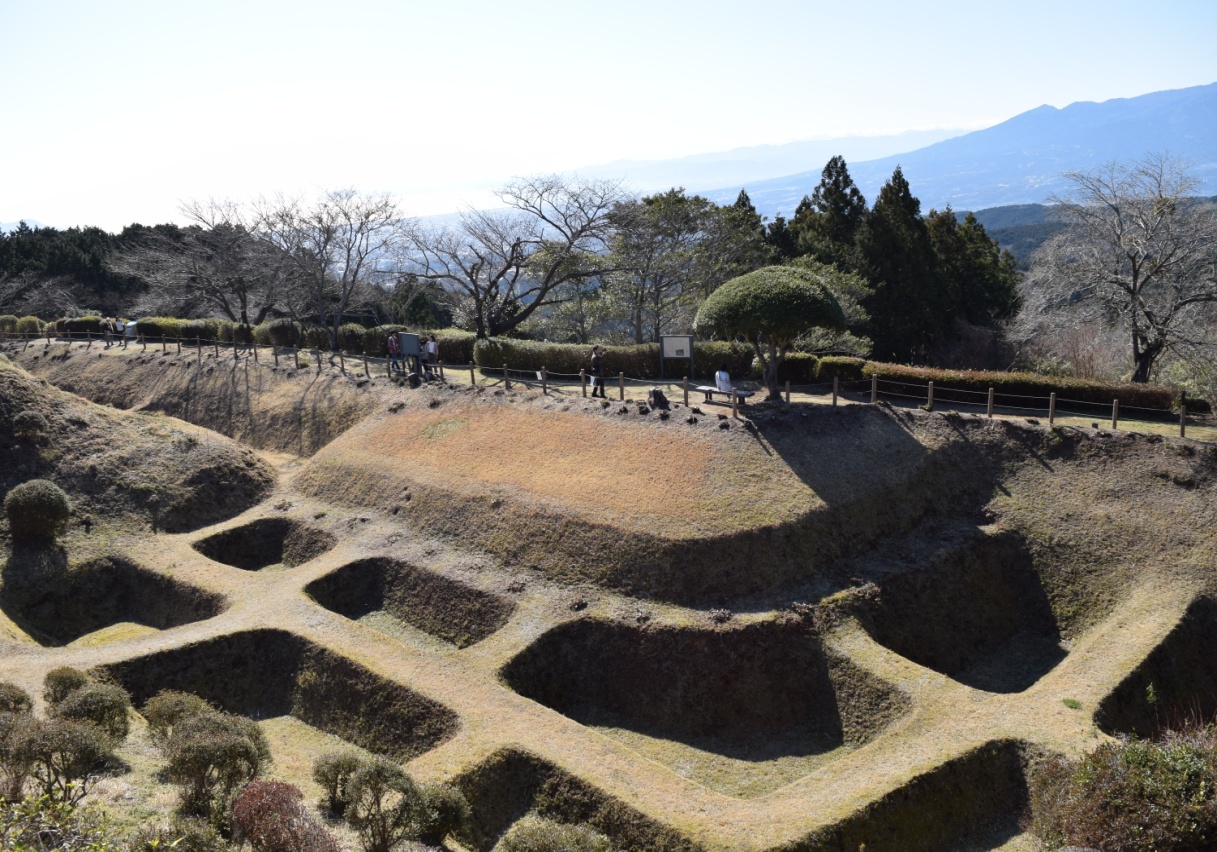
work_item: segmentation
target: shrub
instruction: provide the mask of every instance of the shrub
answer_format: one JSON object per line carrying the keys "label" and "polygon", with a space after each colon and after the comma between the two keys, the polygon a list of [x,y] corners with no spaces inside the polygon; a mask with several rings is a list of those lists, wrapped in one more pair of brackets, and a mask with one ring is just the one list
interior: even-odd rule
{"label": "shrub", "polygon": [[220,835],[215,828],[203,820],[179,817],[171,824],[145,827],[138,830],[127,846],[127,852],[163,852],[168,849],[174,852],[228,852],[231,847]]}
{"label": "shrub", "polygon": [[73,804],[83,798],[92,782],[114,763],[113,743],[102,730],[91,724],[62,719],[40,720],[32,719],[15,733],[12,747],[15,759],[28,764],[30,775],[44,795],[58,801]]}
{"label": "shrub", "polygon": [[0,801],[14,801],[22,798],[31,770],[31,766],[27,758],[17,750],[18,736],[34,719],[30,712],[0,712]]}
{"label": "shrub", "polygon": [[25,410],[18,413],[13,419],[12,424],[14,435],[23,442],[32,443],[38,440],[48,432],[49,424],[45,416],[38,412],[31,410]]}
{"label": "shrub", "polygon": [[244,787],[234,801],[232,811],[233,840],[239,847],[248,842],[255,852],[338,852],[338,846],[328,831],[314,820],[305,807],[300,790],[293,785],[278,781],[253,781]]}
{"label": "shrub", "polygon": [[[119,847],[110,840],[111,833],[100,813],[94,809],[77,807],[43,795],[5,803],[0,801],[0,849],[9,850],[86,850],[90,852],[118,852]],[[176,852],[188,852],[180,849]]]}
{"label": "shrub", "polygon": [[216,712],[213,706],[197,695],[171,690],[163,690],[148,700],[142,708],[142,713],[148,724],[150,737],[155,745],[162,750],[166,748],[177,723],[186,718]]}
{"label": "shrub", "polygon": [[45,701],[53,708],[62,702],[72,693],[88,684],[89,680],[87,675],[82,671],[69,667],[64,666],[50,670],[45,677],[43,695]]}
{"label": "shrub", "polygon": [[816,380],[820,382],[831,381],[834,377],[843,382],[859,381],[864,378],[864,369],[868,363],[862,358],[843,356],[824,356],[817,361]]}
{"label": "shrub", "polygon": [[[782,382],[789,381],[793,384],[810,384],[815,382],[818,366],[818,359],[815,354],[793,351],[787,353],[777,372],[777,381]],[[759,375],[762,371],[760,363],[754,356],[751,367],[751,375]]]}
{"label": "shrub", "polygon": [[0,682],[0,714],[29,715],[32,711],[33,702],[29,694],[16,685],[6,682]]}
{"label": "shrub", "polygon": [[303,332],[300,324],[289,318],[279,318],[266,323],[266,332],[272,345],[286,347],[299,347],[303,339]]}
{"label": "shrub", "polygon": [[338,817],[343,817],[349,802],[349,786],[351,777],[364,763],[358,755],[348,752],[335,752],[322,755],[315,761],[312,778],[322,789],[324,796],[322,806]]}
{"label": "shrub", "polygon": [[236,789],[257,777],[270,759],[269,747],[257,724],[247,718],[214,711],[184,717],[175,724],[167,745],[167,776],[181,787],[181,809],[184,814],[208,818],[222,810]]}
{"label": "shrub", "polygon": [[543,819],[535,815],[528,815],[516,823],[506,834],[497,848],[501,852],[611,852],[612,846],[608,838],[585,825],[565,824]]}
{"label": "shrub", "polygon": [[184,321],[180,319],[171,317],[144,317],[136,320],[136,331],[146,339],[174,339],[180,337],[180,330]]}
{"label": "shrub", "polygon": [[449,784],[434,784],[424,786],[423,793],[426,804],[426,810],[419,837],[422,843],[439,848],[447,836],[460,834],[470,823],[472,812],[467,799],[461,791]]}
{"label": "shrub", "polygon": [[426,813],[426,804],[423,792],[400,766],[382,757],[377,757],[361,766],[351,777],[346,819],[358,834],[362,848],[367,852],[389,852],[396,845],[404,840],[417,838],[421,833]]}
{"label": "shrub", "polygon": [[362,336],[362,351],[370,357],[387,358],[387,338],[389,334],[407,331],[407,327],[400,325],[383,325],[365,329]]}
{"label": "shrub", "polygon": [[34,479],[18,485],[9,491],[4,500],[4,509],[9,521],[11,532],[15,538],[52,539],[65,528],[70,512],[70,505],[66,494],[56,485],[48,480]]}
{"label": "shrub", "polygon": [[432,331],[436,336],[440,360],[447,364],[455,364],[466,365],[474,360],[474,347],[477,339],[475,333],[457,329],[451,328]]}
{"label": "shrub", "polygon": [[15,315],[0,315],[0,337],[4,337],[16,331],[18,319]]}
{"label": "shrub", "polygon": [[84,722],[97,726],[116,742],[124,741],[129,731],[129,712],[131,708],[130,697],[124,689],[114,684],[98,683],[89,683],[73,691],[53,707],[51,715],[55,718]]}
{"label": "shrub", "polygon": [[82,337],[86,335],[100,335],[102,331],[101,325],[102,317],[89,315],[75,318],[65,318],[56,322],[57,330],[71,337]]}
{"label": "shrub", "polygon": [[179,325],[178,333],[182,340],[193,343],[197,341],[205,344],[221,339],[221,328],[226,322],[215,318],[205,318],[203,319],[193,319],[184,321]]}
{"label": "shrub", "polygon": [[338,346],[342,351],[358,354],[364,353],[364,340],[367,330],[363,325],[356,323],[343,323],[338,330]]}
{"label": "shrub", "polygon": [[302,330],[302,347],[306,348],[323,350],[329,350],[331,346],[329,331],[326,327],[317,325],[304,327]]}
{"label": "shrub", "polygon": [[45,325],[39,317],[31,316],[26,316],[18,319],[15,329],[16,334],[24,337],[40,335],[45,331]]}
{"label": "shrub", "polygon": [[221,320],[219,326],[219,340],[230,344],[234,342],[240,345],[250,345],[254,339],[253,329],[250,325]]}
{"label": "shrub", "polygon": [[1057,757],[1045,761],[1033,775],[1030,787],[1030,816],[1027,826],[1048,849],[1067,845],[1100,848],[1107,852],[1127,852],[1150,849],[1160,852],[1199,852],[1211,849],[1217,836],[1217,731],[1210,727],[1181,732],[1169,732],[1157,741],[1131,739],[1105,744],[1075,763]]}

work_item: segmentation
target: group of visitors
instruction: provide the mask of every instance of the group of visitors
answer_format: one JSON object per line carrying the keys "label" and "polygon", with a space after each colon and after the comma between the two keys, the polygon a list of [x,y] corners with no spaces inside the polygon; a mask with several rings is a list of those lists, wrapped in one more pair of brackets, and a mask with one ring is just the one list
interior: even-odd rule
{"label": "group of visitors", "polygon": [[[418,356],[418,368],[417,373],[424,381],[430,381],[434,378],[433,367],[437,366],[439,362],[438,344],[435,334],[427,336],[422,336]],[[398,333],[390,333],[387,338],[386,344],[391,371],[404,375],[408,357],[403,355],[400,340]]]}

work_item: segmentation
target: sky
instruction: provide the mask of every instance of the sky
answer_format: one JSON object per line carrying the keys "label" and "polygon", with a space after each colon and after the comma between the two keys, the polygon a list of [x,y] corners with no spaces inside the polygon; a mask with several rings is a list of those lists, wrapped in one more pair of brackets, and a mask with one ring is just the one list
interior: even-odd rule
{"label": "sky", "polygon": [[405,215],[438,214],[491,202],[493,188],[514,176],[563,172],[624,159],[655,160],[757,145],[934,128],[979,130],[1046,103],[1056,107],[1217,82],[1217,4],[1209,0],[1161,0],[1155,3],[1027,0],[1021,3],[782,0],[616,0],[607,4],[569,0],[412,0],[140,2],[133,0],[0,0],[0,223],[27,219],[58,227],[94,225],[115,231],[132,222],[184,221],[178,206],[189,199],[251,199],[260,195],[308,195],[344,187],[396,196]]}

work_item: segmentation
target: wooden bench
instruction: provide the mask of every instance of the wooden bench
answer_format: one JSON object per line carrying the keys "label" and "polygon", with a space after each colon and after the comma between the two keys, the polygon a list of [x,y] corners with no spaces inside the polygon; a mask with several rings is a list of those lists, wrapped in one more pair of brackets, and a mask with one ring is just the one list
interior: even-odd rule
{"label": "wooden bench", "polygon": [[714,402],[714,395],[721,395],[726,397],[729,403],[732,393],[738,399],[740,405],[746,405],[747,398],[753,395],[754,391],[746,391],[735,389],[729,392],[720,390],[715,386],[697,386],[695,390],[704,394],[706,403]]}

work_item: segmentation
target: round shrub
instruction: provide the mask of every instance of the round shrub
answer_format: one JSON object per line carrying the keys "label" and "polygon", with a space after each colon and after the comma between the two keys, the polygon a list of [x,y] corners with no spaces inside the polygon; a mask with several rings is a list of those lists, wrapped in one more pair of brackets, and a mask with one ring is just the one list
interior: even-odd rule
{"label": "round shrub", "polygon": [[6,336],[16,331],[18,317],[14,315],[0,315],[0,337]]}
{"label": "round shrub", "polygon": [[181,787],[181,807],[185,814],[208,818],[225,805],[237,788],[257,777],[270,761],[270,752],[264,736],[253,720],[220,712],[211,712],[186,717],[177,722],[169,739],[167,749],[167,776]]}
{"label": "round shrub", "polygon": [[359,323],[345,323],[340,326],[338,332],[338,343],[341,350],[360,355],[364,350],[364,339],[367,329]]}
{"label": "round shrub", "polygon": [[230,852],[231,847],[221,836],[213,826],[203,820],[188,818],[179,818],[170,825],[161,825],[145,827],[138,830],[127,846],[128,852],[163,852],[168,849],[177,852]]}
{"label": "round shrub", "polygon": [[529,815],[517,822],[503,838],[497,849],[501,852],[612,852],[612,846],[608,838],[585,825],[565,824],[543,819],[535,815]]}
{"label": "round shrub", "polygon": [[42,320],[35,316],[25,316],[18,319],[14,330],[18,335],[23,337],[38,336],[42,335],[45,329],[45,325]]}
{"label": "round shrub", "polygon": [[67,334],[71,337],[81,337],[89,335],[98,336],[102,333],[101,323],[102,317],[90,315],[79,317],[62,319],[57,324],[60,331]]}
{"label": "round shrub", "polygon": [[399,765],[380,756],[361,766],[351,777],[346,819],[359,835],[361,845],[365,852],[388,852],[403,841],[417,838],[426,812],[426,801],[422,790]]}
{"label": "round shrub", "polygon": [[221,339],[221,328],[223,321],[213,318],[184,320],[180,325],[178,331],[183,341],[193,343],[197,341],[202,344],[207,344]]}
{"label": "round shrub", "polygon": [[174,339],[180,337],[180,330],[183,320],[172,317],[144,317],[136,320],[136,333],[147,339]]}
{"label": "round shrub", "polygon": [[14,758],[30,767],[30,775],[39,787],[41,793],[57,801],[75,803],[85,796],[90,785],[115,762],[113,743],[103,731],[91,724],[62,719],[39,720],[33,719],[16,733],[12,747]]}
{"label": "round shrub", "polygon": [[270,343],[275,346],[292,347],[299,347],[303,338],[303,332],[300,324],[289,318],[279,318],[265,324]]}
{"label": "round shrub", "polygon": [[71,510],[67,495],[55,483],[41,479],[34,479],[16,486],[5,496],[4,509],[9,521],[11,532],[15,538],[42,539],[53,538],[65,528]]}
{"label": "round shrub", "polygon": [[322,789],[324,798],[321,804],[337,817],[343,817],[349,802],[349,787],[351,776],[363,765],[363,761],[358,755],[348,752],[325,753],[315,761],[312,777]]}
{"label": "round shrub", "polygon": [[423,792],[426,808],[419,839],[426,845],[439,847],[449,835],[459,835],[469,824],[472,814],[468,801],[462,792],[449,784],[433,784],[424,786]]}
{"label": "round shrub", "polygon": [[315,325],[306,327],[302,331],[302,347],[323,350],[329,350],[331,346],[329,331],[326,327]]}
{"label": "round shrub", "polygon": [[387,339],[390,334],[407,331],[407,327],[400,325],[383,325],[365,329],[363,334],[362,345],[362,351],[371,357],[383,358],[387,357]]}
{"label": "round shrub", "polygon": [[87,676],[83,671],[64,666],[50,670],[44,678],[43,698],[53,708],[59,704],[75,691],[82,688],[90,682]]}
{"label": "round shrub", "polygon": [[73,691],[52,708],[52,717],[88,723],[97,726],[115,741],[120,742],[127,737],[129,730],[130,697],[126,691],[117,685],[102,683],[89,683]]}
{"label": "round shrub", "polygon": [[235,342],[240,345],[247,345],[253,342],[254,338],[252,325],[230,322],[221,320],[219,324],[219,340],[229,343]]}
{"label": "round shrub", "polygon": [[162,749],[166,747],[173,733],[175,725],[185,718],[216,712],[213,706],[197,695],[171,690],[163,690],[148,700],[144,705],[141,712],[148,724],[150,737],[155,745]]}
{"label": "round shrub", "polygon": [[32,711],[33,702],[29,694],[16,685],[6,682],[0,682],[0,714],[29,715]]}
{"label": "round shrub", "polygon": [[35,442],[45,435],[49,428],[49,424],[45,416],[39,412],[31,410],[25,410],[18,413],[13,419],[13,431],[15,436],[22,441],[29,443]]}
{"label": "round shrub", "polygon": [[234,801],[232,809],[232,825],[233,841],[239,847],[249,844],[254,852],[338,852],[338,846],[328,831],[314,820],[305,807],[301,791],[293,785],[279,781],[253,781],[244,787]]}

